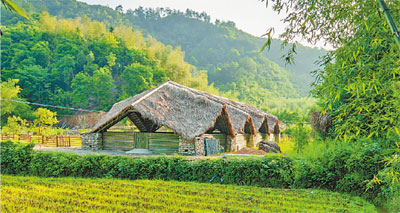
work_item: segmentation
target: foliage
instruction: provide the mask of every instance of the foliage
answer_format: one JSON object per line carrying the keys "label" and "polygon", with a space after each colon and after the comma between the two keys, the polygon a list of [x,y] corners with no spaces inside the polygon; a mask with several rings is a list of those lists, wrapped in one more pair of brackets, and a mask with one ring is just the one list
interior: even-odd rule
{"label": "foliage", "polygon": [[378,185],[382,185],[386,197],[389,197],[389,201],[385,206],[389,211],[396,212],[400,211],[400,202],[399,204],[400,198],[400,151],[399,144],[395,144],[398,146],[394,150],[393,154],[383,159],[383,161],[385,164],[384,169],[380,170],[374,177],[375,178],[371,179],[367,185],[368,189],[374,189]]}
{"label": "foliage", "polygon": [[335,52],[335,62],[327,64],[325,69],[319,73],[321,81],[314,90],[314,95],[320,98],[324,109],[329,112],[333,118],[334,135],[345,139],[352,139],[360,135],[363,136],[386,137],[392,132],[399,132],[398,126],[400,123],[400,115],[398,109],[400,106],[394,93],[399,90],[398,83],[400,79],[400,60],[396,43],[390,36],[390,31],[386,25],[377,20],[367,22],[361,26],[356,34],[356,38],[342,48],[338,48]]}
{"label": "foliage", "polygon": [[2,5],[7,9],[14,12],[27,19],[29,19],[23,11],[15,4],[12,1],[8,0],[1,0]]}
{"label": "foliage", "polygon": [[[379,138],[386,137],[395,132],[400,136],[398,128],[400,119],[398,97],[395,92],[399,90],[400,70],[398,47],[392,32],[381,11],[378,1],[349,1],[345,0],[333,1],[313,1],[286,0],[282,1],[272,1],[272,7],[276,12],[289,11],[284,21],[288,26],[280,37],[286,41],[291,41],[298,36],[312,43],[324,41],[337,48],[322,58],[320,62],[324,67],[320,70],[315,72],[316,78],[314,85],[313,95],[320,99],[323,110],[330,113],[333,118],[333,127],[332,136],[349,140],[362,136]],[[388,6],[395,20],[400,20],[400,1],[389,1]],[[294,51],[288,51],[289,57]],[[267,4],[271,1],[265,0]]]}
{"label": "foliage", "polygon": [[[248,212],[252,211],[263,212],[297,211],[336,212],[358,211],[369,212],[376,212],[375,207],[361,198],[319,190],[291,190],[212,184],[203,184],[191,182],[184,182],[153,180],[138,180],[134,181],[101,179],[64,178],[45,178],[6,176],[2,175],[2,193],[1,208],[6,211],[36,211],[45,209],[49,211],[82,211],[89,212],[93,211],[100,212],[106,211],[119,212],[124,211],[135,212],[139,211],[168,212],[187,211],[194,212],[212,211],[221,212]],[[41,202],[32,202],[40,199]]]}
{"label": "foliage", "polygon": [[123,79],[124,83],[122,87],[124,91],[123,98],[127,98],[132,96],[132,94],[137,94],[143,91],[150,89],[152,85],[160,84],[166,80],[166,73],[161,70],[154,70],[150,67],[144,66],[138,63],[134,63],[126,67],[122,73],[121,78]]}
{"label": "foliage", "polygon": [[34,154],[33,148],[34,144],[32,143],[27,145],[19,143],[15,143],[11,141],[7,141],[5,142],[1,142],[1,162],[2,174],[16,174],[23,175],[28,174],[29,167],[32,158]]}
{"label": "foliage", "polygon": [[37,118],[34,121],[34,126],[38,128],[38,134],[42,134],[46,135],[48,134],[45,134],[50,127],[51,130],[52,125],[56,124],[58,121],[56,117],[56,115],[57,113],[44,108],[38,108],[34,113],[34,114]]}
{"label": "foliage", "polygon": [[289,130],[291,130],[289,135],[293,137],[294,145],[294,149],[299,153],[303,150],[306,145],[309,144],[310,140],[311,129],[308,125],[307,127],[303,122],[299,122],[294,125],[291,126]]}
{"label": "foliage", "polygon": [[10,79],[7,81],[3,81],[1,84],[1,99],[2,97],[1,104],[1,115],[9,114],[14,111],[16,107],[14,103],[9,99],[13,99],[18,97],[17,96],[20,92],[21,88],[17,85],[18,81],[18,79]]}
{"label": "foliage", "polygon": [[302,154],[290,155],[294,159],[295,165],[295,187],[306,188],[312,188],[317,187],[319,188],[360,195],[378,205],[387,205],[391,200],[395,198],[396,193],[390,192],[389,188],[396,188],[396,186],[386,182],[371,188],[369,183],[376,175],[385,171],[385,160],[388,156],[392,156],[396,152],[388,145],[394,141],[374,140],[362,138],[352,143],[330,140],[324,142],[315,140],[304,148]]}
{"label": "foliage", "polygon": [[[10,156],[19,155],[18,158],[20,162],[29,162],[29,166],[23,165],[19,167],[14,164],[11,171],[6,169],[15,161],[9,160],[12,158],[4,158],[1,163],[3,168],[4,174],[25,174],[26,169],[30,168],[27,174],[45,177],[63,177],[67,176],[84,177],[110,177],[126,179],[156,179],[185,181],[208,182],[213,176],[218,175],[218,181],[221,177],[224,184],[242,184],[269,187],[287,187],[292,183],[291,163],[289,160],[276,156],[269,156],[264,158],[248,159],[235,159],[201,160],[189,161],[181,157],[155,157],[133,159],[128,157],[97,155],[91,155],[81,156],[73,154],[45,152],[35,152],[34,154],[26,155],[18,151],[23,145],[10,142],[3,142],[1,147],[2,153],[6,153]],[[23,149],[29,149],[30,145],[27,146]]]}
{"label": "foliage", "polygon": [[7,120],[7,125],[2,128],[2,133],[6,133],[19,134],[27,133],[29,130],[29,125],[28,121],[19,117],[13,116],[11,117],[10,115]]}
{"label": "foliage", "polygon": [[[105,24],[95,21],[91,21],[86,17],[71,19],[58,19],[46,13],[33,16],[36,22],[26,23],[21,23],[3,28],[4,32],[2,39],[2,79],[19,78],[17,89],[22,88],[21,96],[33,102],[45,103],[53,105],[69,106],[102,110],[108,110],[116,101],[126,97],[135,95],[145,90],[153,87],[167,80],[172,80],[185,85],[222,95],[221,92],[208,84],[207,71],[197,69],[184,60],[184,54],[179,47],[175,48],[171,46],[162,44],[150,36],[145,37],[138,31],[133,31],[129,28],[122,25],[115,28],[112,33],[106,30]],[[65,114],[66,111],[59,110],[60,115]],[[230,93],[225,95],[230,97]]]}
{"label": "foliage", "polygon": [[10,100],[22,100],[19,96],[21,89],[17,84],[19,80],[17,79],[9,79],[6,81],[2,81],[1,84],[1,102],[0,100],[1,105],[0,106],[1,110],[2,124],[4,124],[7,120],[9,116],[13,116],[14,115],[18,117],[27,118],[29,118],[33,116],[29,116],[30,111],[30,107],[26,104],[15,102]]}
{"label": "foliage", "polygon": [[[35,152],[28,155],[20,152],[22,145],[8,142],[1,146],[2,152],[14,157],[2,159],[1,165],[3,170],[3,174],[30,175],[45,177],[102,177],[128,179],[153,179],[187,181],[208,182],[214,177],[213,182],[219,182],[225,184],[250,185],[263,187],[294,188],[319,188],[348,193],[362,197],[381,205],[394,198],[396,191],[391,192],[396,186],[391,187],[387,181],[372,188],[368,188],[368,182],[373,179],[375,175],[388,171],[384,159],[388,156],[393,155],[394,151],[383,146],[381,141],[375,141],[368,139],[363,139],[356,143],[347,143],[331,141],[327,143],[319,143],[315,142],[305,146],[303,152],[308,155],[291,154],[288,158],[276,155],[268,155],[263,158],[232,158],[211,160],[207,159],[189,160],[182,157],[158,157],[134,158],[118,156],[92,155],[81,156],[73,154],[45,152]],[[17,158],[24,163],[13,165],[13,158]]]}
{"label": "foliage", "polygon": [[[95,20],[89,25],[76,27],[65,21],[57,23],[54,19],[41,19],[46,23],[46,27],[50,32],[59,31],[63,28],[71,28],[72,34],[77,31],[93,38],[103,34],[109,36],[114,35],[120,45],[124,45],[129,49],[138,50],[133,54],[127,55],[134,56],[136,60],[128,61],[123,53],[119,54],[115,50],[111,51],[118,56],[115,67],[111,71],[116,87],[113,94],[115,99],[119,100],[131,94],[123,89],[124,81],[120,76],[125,67],[135,63],[147,66],[147,70],[151,70],[161,74],[164,73],[167,78],[192,87],[214,93],[270,110],[286,108],[292,111],[305,109],[309,107],[310,100],[305,98],[310,88],[308,84],[312,82],[310,72],[318,67],[312,62],[326,51],[299,46],[297,50],[299,54],[295,65],[286,66],[279,56],[283,52],[280,50],[281,42],[274,39],[270,52],[259,53],[259,47],[263,43],[263,39],[255,37],[238,30],[233,22],[222,22],[218,20],[211,24],[209,15],[189,10],[182,12],[166,8],[150,9],[139,8],[135,10],[128,10],[124,14],[120,9],[116,10],[107,7],[90,5],[80,2],[61,0],[46,0],[33,3],[29,2],[21,2],[31,13],[47,11],[60,18],[80,18],[83,22],[90,19]],[[63,101],[57,104],[65,105],[71,104],[70,99],[76,96],[63,92],[67,89],[63,88],[53,99]],[[17,23],[19,19],[5,11],[2,15],[6,27]],[[54,66],[66,66],[69,73],[71,65],[75,64],[75,71],[81,72],[83,66],[76,63],[84,59],[78,59],[70,63],[60,62]],[[94,109],[98,106],[80,98],[72,103],[75,105],[79,103]],[[65,60],[78,53],[70,53],[71,48],[60,48],[65,51]],[[99,64],[98,54],[94,50],[95,62],[101,68],[104,64],[104,60]],[[145,82],[158,82],[146,78]],[[88,94],[94,101],[98,98]],[[159,65],[149,67],[148,63]],[[108,32],[107,28],[112,28],[112,32]],[[87,50],[81,56],[88,55]],[[139,50],[147,50],[146,54]],[[65,82],[67,87],[70,80]],[[106,46],[100,49],[107,50]],[[158,60],[152,60],[155,56]],[[123,62],[119,65],[118,61]]]}

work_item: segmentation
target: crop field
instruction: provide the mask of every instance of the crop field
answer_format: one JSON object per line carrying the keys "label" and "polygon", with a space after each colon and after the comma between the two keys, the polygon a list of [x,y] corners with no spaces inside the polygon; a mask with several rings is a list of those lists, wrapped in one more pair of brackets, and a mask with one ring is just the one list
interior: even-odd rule
{"label": "crop field", "polygon": [[158,212],[175,211],[212,212],[237,212],[247,211],[270,212],[368,212],[375,212],[375,206],[357,197],[351,197],[347,195],[319,190],[303,190],[277,189],[241,186],[168,181],[150,180],[139,180],[133,181],[105,179],[57,178],[22,177],[2,175],[1,200],[1,212],[77,212],[144,211]]}

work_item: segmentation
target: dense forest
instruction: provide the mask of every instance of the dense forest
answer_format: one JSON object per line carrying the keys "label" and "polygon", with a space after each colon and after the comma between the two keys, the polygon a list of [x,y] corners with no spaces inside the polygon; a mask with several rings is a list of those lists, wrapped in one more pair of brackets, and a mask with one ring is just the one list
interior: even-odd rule
{"label": "dense forest", "polygon": [[219,92],[211,86],[208,87],[206,71],[196,71],[195,67],[185,62],[183,57],[184,53],[178,48],[164,45],[150,36],[145,37],[138,31],[133,31],[129,28],[122,26],[114,28],[112,33],[102,23],[81,18],[73,19],[58,19],[47,14],[48,13],[32,16],[33,21],[29,23],[20,23],[1,28],[3,32],[2,43],[2,81],[8,81],[12,79],[18,79],[18,86],[22,88],[20,96],[34,102],[99,110],[107,110],[117,101],[132,96],[157,85],[169,79],[199,89],[215,93]]}
{"label": "dense forest", "polygon": [[[5,33],[3,47],[7,47],[27,38],[23,36],[22,28],[28,27],[37,38],[28,45],[23,46],[20,50],[30,50],[36,45],[48,49],[48,63],[31,60],[29,65],[43,68],[42,73],[56,75],[64,81],[48,81],[40,91],[52,91],[51,94],[31,93],[39,89],[36,84],[29,85],[21,79],[22,97],[32,101],[41,101],[68,106],[84,107],[107,110],[114,101],[135,94],[164,80],[171,79],[202,90],[209,85],[211,92],[256,105],[269,111],[285,109],[302,110],[314,102],[304,98],[308,95],[309,83],[313,80],[309,72],[317,68],[312,62],[325,51],[302,47],[298,48],[299,56],[296,60],[296,64],[285,66],[285,62],[281,59],[280,41],[274,40],[270,52],[259,53],[264,39],[255,37],[236,29],[234,22],[222,22],[218,20],[211,24],[209,15],[189,10],[183,12],[167,9],[146,9],[140,8],[124,12],[121,7],[114,9],[102,6],[88,5],[81,2],[63,0],[55,1],[16,1],[32,17],[29,22],[12,13],[2,10],[3,29]],[[13,59],[16,53],[3,53],[3,80],[10,78],[29,78],[25,75],[21,76],[16,70],[32,73],[32,67],[20,68],[27,65]],[[99,89],[112,91],[111,93],[99,92],[97,95],[80,93],[79,90],[87,92],[86,88],[78,88],[82,83],[91,81],[91,88],[95,88],[94,80],[103,81],[100,77],[96,78],[94,70],[110,71],[111,83]],[[149,53],[159,47],[175,53],[167,57],[155,59],[150,57],[149,61],[137,61],[139,56],[131,57],[126,51],[147,52],[151,43],[155,43]],[[164,72],[162,63],[173,63],[173,58],[179,57],[181,69],[185,69],[185,75],[202,82],[200,88],[186,80],[181,82],[171,72],[181,73],[180,70],[171,71],[173,66],[169,66],[170,71]],[[127,83],[122,80],[137,75],[122,73],[127,66],[141,75],[147,82],[133,87],[134,82]],[[55,16],[59,19],[70,19],[58,21],[67,24],[44,28],[42,11],[49,11],[50,17]],[[105,42],[98,48],[98,40],[102,37],[113,36],[118,45]],[[63,48],[54,43],[63,40],[75,45],[79,52],[74,52],[74,48],[67,47]],[[96,27],[102,31],[95,36],[86,36],[84,31],[97,31]],[[75,36],[70,33],[59,34],[66,30],[60,29],[65,25],[69,25]],[[152,68],[147,70],[132,63],[151,64]],[[106,102],[99,99],[101,94],[112,94]],[[61,70],[65,70],[64,66],[69,66],[67,74],[54,74]],[[46,77],[30,76],[42,82]],[[52,37],[61,37],[50,41],[43,33]],[[82,98],[88,95],[92,98],[80,101],[78,96]],[[77,26],[83,23],[93,23],[88,26]],[[123,91],[129,89],[123,83],[132,87],[130,92]],[[34,50],[23,54],[35,54]],[[158,60],[164,61],[156,66]],[[14,32],[19,27],[21,32]],[[113,56],[116,60],[113,66]],[[18,25],[19,21],[25,22]],[[86,70],[86,75],[81,74]],[[13,35],[9,37],[11,30]],[[61,61],[60,55],[64,56]],[[79,32],[74,28],[79,28]]]}

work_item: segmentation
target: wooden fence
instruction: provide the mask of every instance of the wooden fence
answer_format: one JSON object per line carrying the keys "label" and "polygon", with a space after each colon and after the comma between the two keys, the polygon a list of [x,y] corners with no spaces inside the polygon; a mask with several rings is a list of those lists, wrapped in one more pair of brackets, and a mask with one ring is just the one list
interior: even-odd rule
{"label": "wooden fence", "polygon": [[30,143],[32,142],[36,144],[40,144],[47,147],[80,147],[81,145],[81,136],[73,135],[68,135],[46,136],[40,135],[18,134],[1,134],[1,141],[9,140],[18,141],[24,143]]}

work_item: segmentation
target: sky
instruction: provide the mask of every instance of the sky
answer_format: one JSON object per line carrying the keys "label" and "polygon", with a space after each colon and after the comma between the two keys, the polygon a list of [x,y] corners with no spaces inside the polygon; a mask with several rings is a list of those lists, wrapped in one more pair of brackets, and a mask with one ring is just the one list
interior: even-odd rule
{"label": "sky", "polygon": [[[211,16],[211,20],[213,21],[217,19],[224,21],[235,21],[236,27],[255,36],[262,36],[269,28],[273,27],[275,30],[274,38],[284,31],[285,26],[281,20],[285,17],[285,13],[278,14],[271,9],[271,7],[266,7],[265,2],[261,2],[260,0],[78,0],[91,4],[98,4],[114,8],[118,5],[122,5],[125,12],[128,8],[134,10],[140,6],[147,8],[168,7],[172,9],[176,9],[184,12],[187,8],[199,12],[205,12]],[[299,42],[307,46],[313,46],[300,40]],[[321,45],[317,45],[319,47],[328,48]]]}

